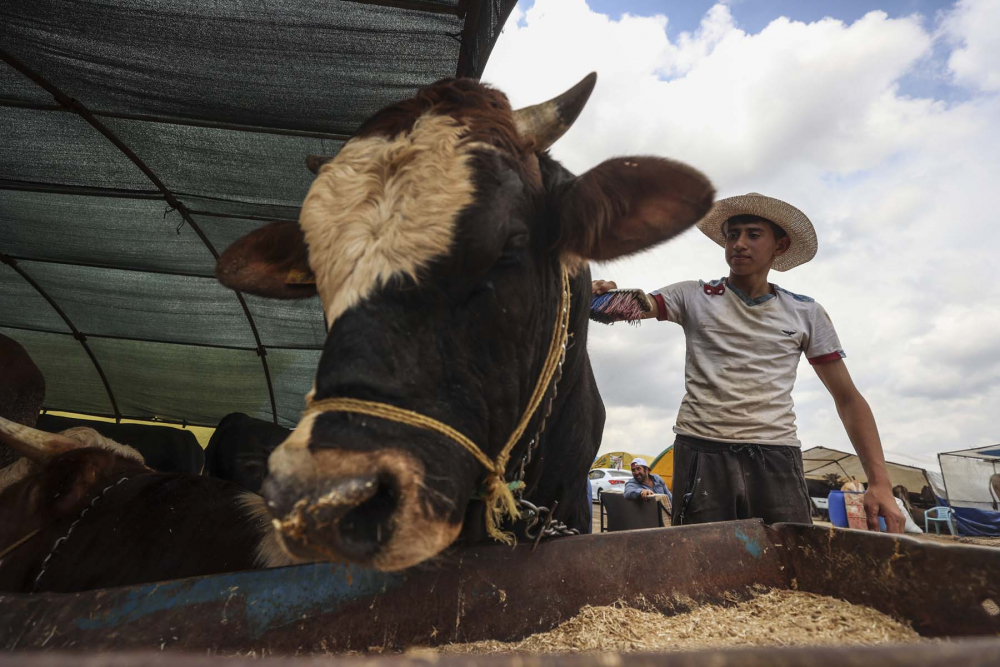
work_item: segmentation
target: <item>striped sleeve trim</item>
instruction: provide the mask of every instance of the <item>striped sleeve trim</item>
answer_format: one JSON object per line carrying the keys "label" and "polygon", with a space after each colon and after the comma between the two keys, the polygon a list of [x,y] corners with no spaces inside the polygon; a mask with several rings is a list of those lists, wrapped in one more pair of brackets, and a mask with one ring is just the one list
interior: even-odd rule
{"label": "striped sleeve trim", "polygon": [[651,295],[657,303],[657,321],[664,321],[668,320],[667,311],[664,298],[661,294],[657,293]]}
{"label": "striped sleeve trim", "polygon": [[812,365],[818,365],[828,363],[839,360],[847,356],[843,350],[837,350],[833,352],[808,359],[809,363]]}

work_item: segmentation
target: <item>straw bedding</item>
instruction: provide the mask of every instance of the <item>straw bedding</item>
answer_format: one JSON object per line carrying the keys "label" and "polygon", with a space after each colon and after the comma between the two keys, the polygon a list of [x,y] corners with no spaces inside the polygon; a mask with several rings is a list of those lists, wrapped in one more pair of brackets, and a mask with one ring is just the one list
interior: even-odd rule
{"label": "straw bedding", "polygon": [[521,652],[534,653],[554,653],[600,651],[678,651],[743,646],[844,645],[865,645],[922,641],[918,634],[909,626],[870,608],[855,605],[833,598],[789,590],[768,590],[742,602],[734,600],[731,604],[699,606],[686,613],[668,616],[656,611],[646,611],[621,605],[582,608],[578,615],[550,631],[533,635],[521,641],[508,643],[489,641],[441,646],[435,650],[443,653],[492,654]]}

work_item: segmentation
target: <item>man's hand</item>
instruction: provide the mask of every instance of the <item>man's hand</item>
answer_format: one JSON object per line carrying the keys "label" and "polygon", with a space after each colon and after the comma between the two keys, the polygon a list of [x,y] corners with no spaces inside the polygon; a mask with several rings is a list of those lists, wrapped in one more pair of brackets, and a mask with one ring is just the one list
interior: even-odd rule
{"label": "man's hand", "polygon": [[864,500],[868,529],[878,531],[878,517],[882,516],[886,522],[887,531],[893,533],[903,533],[904,519],[892,495],[877,427],[870,407],[855,386],[844,361],[840,359],[832,362],[814,365],[815,371],[832,396],[846,431],[863,465],[869,484]]}
{"label": "man's hand", "polygon": [[648,489],[642,489],[640,492],[640,498],[647,499],[651,498],[655,495],[654,492]]}
{"label": "man's hand", "polygon": [[592,283],[592,296],[603,294],[613,289],[617,289],[617,285],[614,281],[594,280]]}
{"label": "man's hand", "polygon": [[864,496],[864,504],[868,529],[875,532],[879,531],[878,517],[883,516],[888,533],[904,533],[905,520],[895,501],[888,482],[884,482],[876,484],[870,484]]}

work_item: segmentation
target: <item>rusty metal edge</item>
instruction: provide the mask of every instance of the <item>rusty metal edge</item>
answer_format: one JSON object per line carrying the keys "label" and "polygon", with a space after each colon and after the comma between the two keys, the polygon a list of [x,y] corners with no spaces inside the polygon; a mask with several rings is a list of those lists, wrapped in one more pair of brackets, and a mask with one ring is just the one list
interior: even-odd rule
{"label": "rusty metal edge", "polygon": [[14,667],[130,667],[137,664],[152,667],[374,667],[569,667],[825,667],[831,665],[842,667],[900,667],[904,666],[923,667],[985,667],[1000,664],[1000,639],[980,639],[954,642],[866,647],[818,647],[740,648],[669,653],[593,653],[554,655],[521,654],[482,656],[435,655],[419,657],[400,655],[361,657],[334,657],[330,656],[288,657],[195,655],[175,652],[122,652],[87,654],[76,652],[38,652],[0,653],[0,665]]}
{"label": "rusty metal edge", "polygon": [[[675,612],[694,604],[721,601],[730,595],[748,597],[754,584],[787,588],[788,578],[761,522],[743,522],[579,536],[543,542],[533,554],[529,544],[512,548],[496,545],[457,550],[422,568],[394,574],[324,563],[69,594],[0,595],[0,648],[143,649],[164,647],[182,650],[301,652],[363,650],[376,646],[393,649],[490,638],[514,640],[554,626],[577,613],[585,604],[606,605],[620,600]],[[690,567],[670,566],[648,558],[648,553],[668,553]],[[566,584],[588,580],[588,587]]]}
{"label": "rusty metal edge", "polygon": [[1000,635],[1000,614],[993,613],[1000,602],[1000,549],[979,546],[938,543],[907,536],[797,524],[776,524],[768,528],[774,544],[779,545],[793,576],[792,585],[798,590],[827,595],[870,607],[910,623],[919,634],[929,637],[951,637]]}
{"label": "rusty metal edge", "polygon": [[[757,586],[803,590],[865,604],[909,621],[924,636],[994,635],[999,621],[984,611],[974,618],[969,615],[982,595],[997,595],[1000,551],[982,547],[939,545],[904,537],[790,524],[767,526],[754,520],[565,538],[543,543],[533,555],[529,544],[517,547],[487,546],[456,550],[424,568],[393,574],[321,564],[224,575],[73,594],[17,595],[0,596],[0,646],[7,648],[169,649],[195,651],[300,654],[376,649],[387,650],[490,638],[509,641],[549,629],[577,613],[584,604],[603,605],[619,601],[675,613],[695,605],[751,596]],[[861,583],[847,575],[872,558],[883,565],[882,578]],[[944,562],[951,562],[952,578],[929,600],[923,593]]]}

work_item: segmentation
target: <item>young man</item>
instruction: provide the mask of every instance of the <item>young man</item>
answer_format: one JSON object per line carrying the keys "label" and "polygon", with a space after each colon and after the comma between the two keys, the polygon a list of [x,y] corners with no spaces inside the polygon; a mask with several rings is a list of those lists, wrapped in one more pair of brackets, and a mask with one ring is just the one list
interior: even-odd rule
{"label": "young man", "polygon": [[[767,522],[811,522],[810,503],[802,469],[801,444],[797,437],[791,392],[801,353],[805,354],[832,396],[849,437],[863,463],[869,484],[864,500],[869,529],[878,530],[878,515],[885,518],[889,532],[902,532],[904,522],[892,495],[876,424],[868,404],[855,387],[843,360],[845,356],[829,316],[814,299],[789,292],[767,281],[770,270],[786,271],[813,258],[818,244],[812,224],[800,210],[779,200],[754,193],[720,200],[697,227],[724,249],[730,275],[718,280],[680,282],[651,293],[652,310],[645,316],[681,324],[686,335],[685,394],[675,425],[673,525],[690,524],[758,517]],[[617,287],[614,282],[598,280],[592,284],[595,295]]]}

